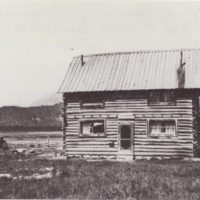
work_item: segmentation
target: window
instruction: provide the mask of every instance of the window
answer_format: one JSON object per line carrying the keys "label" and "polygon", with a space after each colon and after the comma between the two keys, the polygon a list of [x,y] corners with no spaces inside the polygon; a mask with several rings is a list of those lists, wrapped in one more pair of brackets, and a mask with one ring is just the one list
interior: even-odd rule
{"label": "window", "polygon": [[80,132],[81,136],[105,136],[105,125],[104,120],[90,120],[86,121],[81,121],[80,124]]}
{"label": "window", "polygon": [[175,136],[176,134],[176,124],[175,120],[168,119],[170,120],[149,120],[149,135],[152,136]]}
{"label": "window", "polygon": [[104,106],[104,100],[98,99],[93,99],[95,98],[91,99],[83,99],[81,102],[81,108],[103,108]]}
{"label": "window", "polygon": [[160,103],[165,104],[175,104],[175,96],[174,91],[152,91],[151,93],[150,91],[149,98],[149,104],[156,104]]}

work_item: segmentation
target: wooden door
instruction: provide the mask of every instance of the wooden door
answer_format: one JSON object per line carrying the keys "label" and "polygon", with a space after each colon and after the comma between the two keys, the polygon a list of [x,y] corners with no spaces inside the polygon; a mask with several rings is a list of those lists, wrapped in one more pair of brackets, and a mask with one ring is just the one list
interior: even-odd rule
{"label": "wooden door", "polygon": [[133,150],[133,124],[129,122],[130,123],[126,122],[121,122],[119,126],[119,150],[125,152],[132,152]]}

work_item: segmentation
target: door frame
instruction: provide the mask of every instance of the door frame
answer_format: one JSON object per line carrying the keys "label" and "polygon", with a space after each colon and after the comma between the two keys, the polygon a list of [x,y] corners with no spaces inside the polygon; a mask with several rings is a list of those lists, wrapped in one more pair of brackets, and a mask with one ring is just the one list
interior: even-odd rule
{"label": "door frame", "polygon": [[[118,124],[118,152],[131,153],[133,153],[134,149],[134,134],[133,136],[134,132],[134,127],[133,129],[134,123],[131,121],[126,120],[122,121],[119,121]],[[131,133],[131,148],[127,150],[123,149],[121,149],[121,127],[124,125],[126,125],[130,127]]]}

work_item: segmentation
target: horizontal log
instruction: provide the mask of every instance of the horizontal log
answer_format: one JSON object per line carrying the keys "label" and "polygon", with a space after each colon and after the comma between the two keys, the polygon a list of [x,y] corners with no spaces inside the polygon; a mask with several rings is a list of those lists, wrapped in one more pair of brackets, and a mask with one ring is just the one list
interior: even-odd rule
{"label": "horizontal log", "polygon": [[[176,136],[167,136],[169,137],[165,136],[156,136],[158,137],[154,136],[148,136],[147,134],[143,135],[145,134],[137,134],[135,133],[134,135],[135,139],[141,140],[139,139],[144,140],[154,140],[159,141],[159,140],[161,141],[166,140],[170,141],[175,140],[180,140],[181,138],[180,136],[180,139],[178,135]],[[190,134],[192,138],[192,136],[194,134]]]}
{"label": "horizontal log", "polygon": [[66,140],[68,141],[72,141],[70,140],[75,141],[98,141],[96,142],[103,141],[109,141],[118,140],[118,136],[112,135],[107,135],[106,140],[98,140],[98,138],[88,138],[88,140],[82,140],[82,137],[80,137],[76,135],[74,136],[75,135],[70,136],[66,135]]}
{"label": "horizontal log", "polygon": [[173,158],[179,159],[190,158],[194,156],[192,155],[144,155],[140,154],[142,155],[134,155],[134,159],[137,160],[144,159],[159,158],[159,159],[162,158],[168,158],[166,159]]}
{"label": "horizontal log", "polygon": [[73,133],[72,132],[64,134],[67,136],[65,137],[78,137],[80,135],[77,133]]}
{"label": "horizontal log", "polygon": [[107,124],[110,125],[114,125],[118,124],[118,120],[114,119],[110,120],[112,119],[107,119]]}
{"label": "horizontal log", "polygon": [[71,120],[68,119],[67,121],[68,127],[70,125],[74,126],[78,126],[79,122],[75,119]]}
{"label": "horizontal log", "polygon": [[66,129],[66,134],[70,133],[74,133],[78,134],[79,133],[79,129],[78,128],[76,129],[69,129],[71,128],[67,129],[66,127],[65,131]]}
{"label": "horizontal log", "polygon": [[118,129],[118,125],[113,126],[107,125],[107,127],[106,125],[107,129],[112,129],[110,130],[114,129],[117,130]]}
{"label": "horizontal log", "polygon": [[166,142],[171,143],[180,143],[189,142],[193,142],[193,138],[189,138],[183,139],[185,138],[179,139],[165,139],[167,138],[163,139],[158,138],[154,139],[147,139],[143,138],[143,139],[134,138],[134,142],[136,143],[136,142],[140,143],[138,142],[149,142],[153,143],[155,142],[159,143],[157,142],[164,143]]}
{"label": "horizontal log", "polygon": [[80,105],[79,102],[75,101],[73,102],[67,102],[67,106],[79,106]]}
{"label": "horizontal log", "polygon": [[112,134],[113,136],[113,134],[118,135],[118,130],[117,130],[110,129],[106,131],[106,135],[108,135]]}
{"label": "horizontal log", "polygon": [[[98,109],[78,109],[82,112],[94,111],[92,110],[98,111],[95,113],[104,112],[108,112],[116,110],[123,111],[127,111],[127,114],[130,111],[139,111],[143,112],[146,111],[150,112],[154,111],[157,112],[161,111],[168,112],[178,111],[185,112],[189,112],[189,114],[192,110],[192,106],[182,107],[184,106],[176,106],[172,107],[168,106],[156,106],[152,107],[138,106],[134,107],[128,106],[130,107],[121,106],[124,104],[122,104],[118,106],[107,107]],[[73,112],[73,110],[77,111],[77,109],[69,109],[69,108],[65,111],[69,112]]]}
{"label": "horizontal log", "polygon": [[110,132],[109,134],[108,132],[106,136],[109,137],[114,137],[118,138],[118,135],[114,133]]}
{"label": "horizontal log", "polygon": [[156,149],[152,150],[148,150],[148,151],[140,149],[141,150],[134,151],[135,154],[140,154],[138,153],[142,154],[141,153],[145,154],[149,154],[151,153],[152,155],[157,154],[176,154],[174,155],[183,154],[193,154],[193,151],[191,150],[170,150],[172,149],[166,150]]}
{"label": "horizontal log", "polygon": [[192,157],[193,155],[193,153],[191,152],[134,152],[134,155],[137,156],[170,156],[168,157],[175,156],[181,156],[185,157],[189,156],[187,157]]}
{"label": "horizontal log", "polygon": [[187,101],[183,102],[179,101],[175,104],[173,105],[169,105],[171,104],[167,105],[167,104],[163,105],[162,103],[152,104],[150,105],[146,102],[148,101],[141,101],[134,100],[130,101],[126,101],[114,102],[116,101],[110,102],[106,101],[106,107],[119,106],[121,105],[126,106],[141,106],[156,107],[177,107],[175,106],[184,107],[191,106],[192,102],[191,101]]}
{"label": "horizontal log", "polygon": [[[183,110],[177,110],[169,111],[171,110],[163,111],[162,110],[156,111],[151,111],[133,110],[118,110],[114,109],[109,111],[101,110],[103,111],[89,110],[84,112],[81,110],[69,112],[70,111],[66,112],[66,116],[68,119],[81,118],[85,117],[85,116],[94,118],[94,115],[99,114],[97,118],[101,117],[103,118],[107,118],[109,117],[110,119],[118,117],[118,115],[119,113],[132,112],[136,118],[137,119],[144,118],[144,117],[148,118],[152,118],[152,117],[156,118],[160,118],[160,117],[164,118],[168,118],[174,116],[178,118],[192,118],[192,112],[183,112]],[[149,116],[149,113],[152,113],[151,116]],[[146,115],[148,116],[145,116]]]}
{"label": "horizontal log", "polygon": [[67,144],[67,148],[66,146],[67,149],[72,148],[82,148],[91,149],[89,148],[95,149],[96,147],[97,151],[99,148],[100,150],[107,149],[118,149],[118,145],[116,145],[113,147],[109,147],[108,143],[107,145],[100,145],[98,144],[94,145],[96,144],[91,145],[93,144],[89,145],[83,144],[79,145],[81,144],[77,145]]}
{"label": "horizontal log", "polygon": [[96,143],[92,144],[76,144],[66,143],[67,147],[66,145],[66,148],[80,148],[95,149],[96,147],[97,151],[99,148],[100,150],[107,149],[118,149],[119,146],[117,145],[119,144],[115,144],[114,147],[110,147],[109,144],[94,144]]}
{"label": "horizontal log", "polygon": [[158,145],[135,145],[134,148],[135,151],[139,150],[143,150],[148,151],[153,149],[154,151],[154,149],[157,150],[167,150],[165,151],[171,150],[175,151],[176,150],[193,150],[193,146],[189,145],[186,145],[176,146],[168,144],[169,145],[163,145],[161,146],[157,144]]}
{"label": "horizontal log", "polygon": [[71,131],[76,130],[76,132],[79,128],[79,127],[66,126],[66,130],[68,131],[73,130]]}
{"label": "horizontal log", "polygon": [[[138,101],[136,100],[128,101],[122,100],[124,101],[115,102],[117,101],[105,101],[105,107],[143,107],[154,108],[159,107],[157,108],[163,107],[167,107],[171,108],[178,107],[190,107],[192,106],[192,102],[191,101],[183,102],[178,101],[177,103],[173,105],[167,104],[169,105],[165,104],[166,105],[160,104],[153,104],[149,105],[147,102],[147,100],[145,101]],[[69,108],[76,107],[74,108],[78,108],[81,106],[78,104],[67,104],[67,107]],[[89,104],[92,106],[93,106],[93,104]],[[81,108],[84,109],[88,109],[86,108]]]}
{"label": "horizontal log", "polygon": [[183,121],[178,120],[177,127],[180,128],[191,128],[192,129],[193,128],[193,124],[192,121],[188,121],[187,123],[181,122]]}
{"label": "horizontal log", "polygon": [[191,135],[192,135],[193,131],[192,129],[185,130],[181,129],[178,129],[178,133],[187,133]]}
{"label": "horizontal log", "polygon": [[134,124],[133,124],[135,128],[147,128],[148,125],[146,120],[146,123],[140,124],[134,121]]}
{"label": "horizontal log", "polygon": [[66,147],[66,151],[71,152],[82,152],[86,154],[89,152],[94,152],[92,153],[97,152],[99,153],[104,152],[109,152],[109,153],[113,152],[117,152],[119,150],[116,148],[84,148],[86,147],[74,148],[75,147],[71,148]]}
{"label": "horizontal log", "polygon": [[148,122],[145,118],[145,121],[142,123],[135,121],[134,122],[134,126],[141,127],[146,127]]}
{"label": "horizontal log", "polygon": [[[134,155],[136,159],[141,156],[144,157],[157,157],[155,156],[160,157],[183,157],[181,158],[188,157],[192,157],[193,155],[193,153],[176,153],[170,152],[164,153],[160,153],[148,152],[150,153],[142,152],[138,152],[133,154]],[[87,156],[93,155],[102,156],[100,155],[109,156],[120,156],[121,158],[121,155],[116,152],[100,152],[102,153],[96,152],[67,152],[66,150],[66,155],[75,156],[85,156],[89,155]]]}
{"label": "horizontal log", "polygon": [[141,132],[146,132],[147,131],[147,127],[138,127],[137,126],[133,127],[136,129],[134,129],[136,133],[138,131]]}
{"label": "horizontal log", "polygon": [[[106,103],[106,106],[112,105],[125,104],[131,104],[132,106],[132,104],[136,105],[134,104],[138,105],[137,104],[141,105],[139,104],[143,105],[147,105],[147,99],[121,99],[119,100],[111,100],[113,101],[106,100],[105,105]],[[176,101],[176,105],[185,105],[192,104],[192,100],[191,99],[187,99],[183,100],[177,99]],[[81,104],[77,101],[73,101],[75,102],[69,102],[68,101],[67,106],[75,106],[79,107],[80,105]]]}
{"label": "horizontal log", "polygon": [[187,132],[187,131],[192,132],[193,131],[193,127],[177,127],[178,132],[182,132],[180,131]]}
{"label": "horizontal log", "polygon": [[119,99],[117,100],[118,99],[111,101],[108,100],[107,99],[106,104],[116,104],[127,103],[131,103],[129,102],[133,103],[138,104],[136,103],[141,103],[146,104],[147,102],[147,100],[145,99]]}
{"label": "horizontal log", "polygon": [[116,132],[110,132],[112,131],[106,133],[107,136],[114,136],[118,137],[118,133]]}
{"label": "horizontal log", "polygon": [[114,127],[111,127],[107,126],[107,130],[105,131],[112,131],[116,132],[117,131],[118,133],[118,127],[120,125],[118,125]]}
{"label": "horizontal log", "polygon": [[90,142],[88,141],[100,142],[105,141],[103,142],[108,141],[110,141],[110,139],[106,137],[104,138],[105,137],[99,138],[101,137],[97,138],[99,137],[90,137],[92,138],[87,137],[83,138],[85,137],[73,137],[75,138],[72,137],[68,138],[67,136],[66,140],[69,141],[83,141],[88,142],[86,141]]}
{"label": "horizontal log", "polygon": [[189,136],[189,139],[193,139],[193,134],[188,133],[190,134],[186,133],[178,133],[178,137],[181,138],[188,138]]}
{"label": "horizontal log", "polygon": [[105,115],[117,115],[118,113],[122,113],[131,112],[135,115],[139,114],[143,114],[143,115],[147,114],[149,115],[151,113],[153,115],[159,114],[162,115],[164,114],[169,116],[176,114],[181,115],[185,115],[185,117],[190,116],[192,116],[192,111],[190,110],[188,111],[184,109],[175,109],[171,110],[167,109],[150,110],[137,108],[138,109],[130,109],[132,108],[124,109],[118,109],[114,108],[110,110],[75,110],[69,111],[71,110],[67,110],[66,114],[69,115],[92,115],[96,114]]}
{"label": "horizontal log", "polygon": [[118,138],[118,136],[114,135],[107,135],[107,137],[109,140],[113,140]]}
{"label": "horizontal log", "polygon": [[192,99],[178,99],[176,100],[177,104],[182,103],[192,103]]}
{"label": "horizontal log", "polygon": [[[74,140],[66,140],[68,144],[75,144],[80,145],[78,144],[83,145],[85,144],[86,145],[92,144],[99,145],[107,145],[111,142],[109,140],[107,141],[92,141],[94,140],[88,141]],[[117,140],[111,140],[115,142],[116,145]]]}
{"label": "horizontal log", "polygon": [[187,139],[188,138],[184,139],[186,138],[176,139],[165,139],[167,138],[163,139],[158,138],[150,139],[144,139],[146,138],[142,139],[134,138],[134,142],[137,143],[146,143],[148,142],[152,144],[155,143],[189,143],[193,144],[193,138],[189,138]]}
{"label": "horizontal log", "polygon": [[100,155],[98,156],[103,155],[107,155],[111,156],[114,155],[112,156],[117,155],[117,152],[100,152],[102,153],[98,152],[81,152],[83,151],[77,152],[79,151],[75,152],[70,152],[66,151],[66,155],[69,155],[67,154],[72,155]]}

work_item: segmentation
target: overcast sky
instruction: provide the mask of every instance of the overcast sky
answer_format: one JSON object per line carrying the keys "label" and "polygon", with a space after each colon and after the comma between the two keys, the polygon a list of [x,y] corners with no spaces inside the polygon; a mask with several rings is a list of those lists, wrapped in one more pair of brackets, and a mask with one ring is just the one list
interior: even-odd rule
{"label": "overcast sky", "polygon": [[0,1],[0,106],[11,105],[29,106],[35,101],[44,96],[51,93],[56,93],[65,75],[67,66],[70,62],[73,56],[82,54],[118,51],[125,51],[153,49],[200,48],[200,2],[173,2],[167,1],[163,2],[141,1],[97,1],[87,0],[77,1],[63,1],[59,0],[49,1],[45,0],[31,1],[6,1]]}

